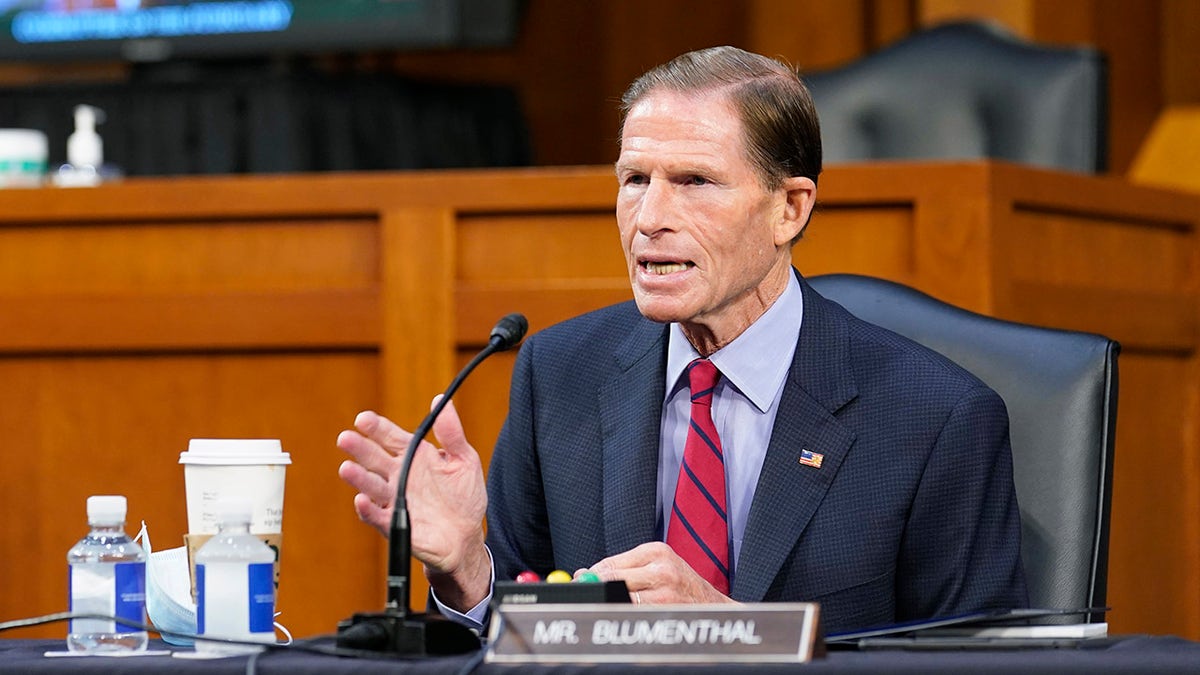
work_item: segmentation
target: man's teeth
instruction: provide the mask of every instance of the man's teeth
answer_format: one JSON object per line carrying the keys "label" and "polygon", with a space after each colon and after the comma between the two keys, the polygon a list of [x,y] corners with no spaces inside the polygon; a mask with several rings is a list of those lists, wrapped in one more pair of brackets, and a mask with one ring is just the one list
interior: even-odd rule
{"label": "man's teeth", "polygon": [[683,271],[687,269],[689,265],[687,263],[669,262],[655,263],[657,262],[646,262],[645,267],[650,273],[658,275],[664,275]]}

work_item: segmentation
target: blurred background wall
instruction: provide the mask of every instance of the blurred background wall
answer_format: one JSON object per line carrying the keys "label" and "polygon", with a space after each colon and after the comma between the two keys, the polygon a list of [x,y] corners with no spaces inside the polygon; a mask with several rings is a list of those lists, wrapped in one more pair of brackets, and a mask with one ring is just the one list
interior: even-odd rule
{"label": "blurred background wall", "polygon": [[[1109,172],[1125,174],[1160,115],[1170,107],[1200,102],[1200,3],[1195,0],[794,0],[653,0],[607,0],[588,2],[529,0],[521,4],[516,40],[506,46],[406,51],[372,48],[289,57],[285,67],[319,74],[325,84],[397,76],[430,86],[487,85],[493,91],[514,91],[517,100],[484,104],[502,112],[519,105],[529,135],[485,158],[458,157],[453,165],[558,165],[607,163],[615,159],[616,100],[627,83],[639,73],[688,49],[728,43],[786,59],[807,72],[842,65],[922,28],[948,20],[975,18],[995,20],[1020,36],[1042,44],[1094,45],[1109,57],[1110,111]],[[36,62],[0,61],[0,111],[19,104],[23,86],[123,86],[144,79],[145,66],[116,60]],[[51,134],[52,156],[69,128],[69,120],[59,120]],[[313,168],[391,168],[382,160],[365,160],[362,167],[326,163]],[[437,133],[431,141],[452,142],[452,134]]]}

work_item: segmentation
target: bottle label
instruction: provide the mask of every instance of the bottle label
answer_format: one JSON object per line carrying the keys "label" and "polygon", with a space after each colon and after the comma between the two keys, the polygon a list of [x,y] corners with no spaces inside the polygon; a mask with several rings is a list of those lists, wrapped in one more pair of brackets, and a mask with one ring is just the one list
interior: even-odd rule
{"label": "bottle label", "polygon": [[[69,574],[69,587],[70,609],[71,613],[86,613],[113,616],[145,624],[145,562],[124,562],[118,563],[71,564]],[[140,628],[124,625],[108,619],[73,619],[71,623],[71,634],[139,632]]]}
{"label": "bottle label", "polygon": [[[120,618],[144,624],[146,620],[145,609],[146,572],[145,562],[128,562],[115,564],[115,592],[114,596],[115,604],[115,615]],[[117,632],[136,632],[142,629],[122,624]]]}
{"label": "bottle label", "polygon": [[274,634],[274,594],[275,590],[274,581],[274,563],[257,563],[249,565],[249,619],[250,631],[258,633],[267,632]]}
{"label": "bottle label", "polygon": [[208,613],[207,608],[210,602],[210,592],[208,587],[207,572],[209,565],[197,563],[194,570],[197,599],[197,635],[203,635],[208,633],[207,618]]}
{"label": "bottle label", "polygon": [[259,563],[229,562],[211,562],[196,565],[196,573],[198,597],[197,614],[198,634],[235,639],[274,640],[274,564],[270,562]]}

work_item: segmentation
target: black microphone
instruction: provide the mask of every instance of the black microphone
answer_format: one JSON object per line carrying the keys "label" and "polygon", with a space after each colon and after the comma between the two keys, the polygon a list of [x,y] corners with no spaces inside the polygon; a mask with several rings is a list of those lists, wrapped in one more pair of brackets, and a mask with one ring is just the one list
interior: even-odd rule
{"label": "black microphone", "polygon": [[513,313],[502,318],[493,328],[490,334],[489,346],[496,345],[495,351],[505,351],[515,346],[521,341],[528,329],[528,323],[525,317],[519,313]]}
{"label": "black microphone", "polygon": [[412,655],[441,654],[460,654],[478,649],[481,645],[476,635],[464,626],[436,614],[410,613],[411,542],[406,495],[408,478],[415,453],[437,417],[466,378],[483,360],[495,353],[510,349],[520,343],[529,326],[524,315],[513,313],[502,318],[491,331],[488,344],[462,369],[446,389],[442,397],[421,422],[413,434],[400,471],[389,536],[389,552],[386,606],[382,613],[359,613],[339,624],[337,646],[346,648]]}

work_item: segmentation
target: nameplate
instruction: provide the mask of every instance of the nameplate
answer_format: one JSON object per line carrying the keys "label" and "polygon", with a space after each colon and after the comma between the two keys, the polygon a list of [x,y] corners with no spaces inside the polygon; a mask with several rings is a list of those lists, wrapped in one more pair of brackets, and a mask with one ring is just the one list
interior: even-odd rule
{"label": "nameplate", "polygon": [[760,603],[735,605],[504,604],[493,607],[486,661],[493,663],[705,663],[723,662],[754,663],[801,663],[824,654],[819,625],[819,605],[812,603]]}

